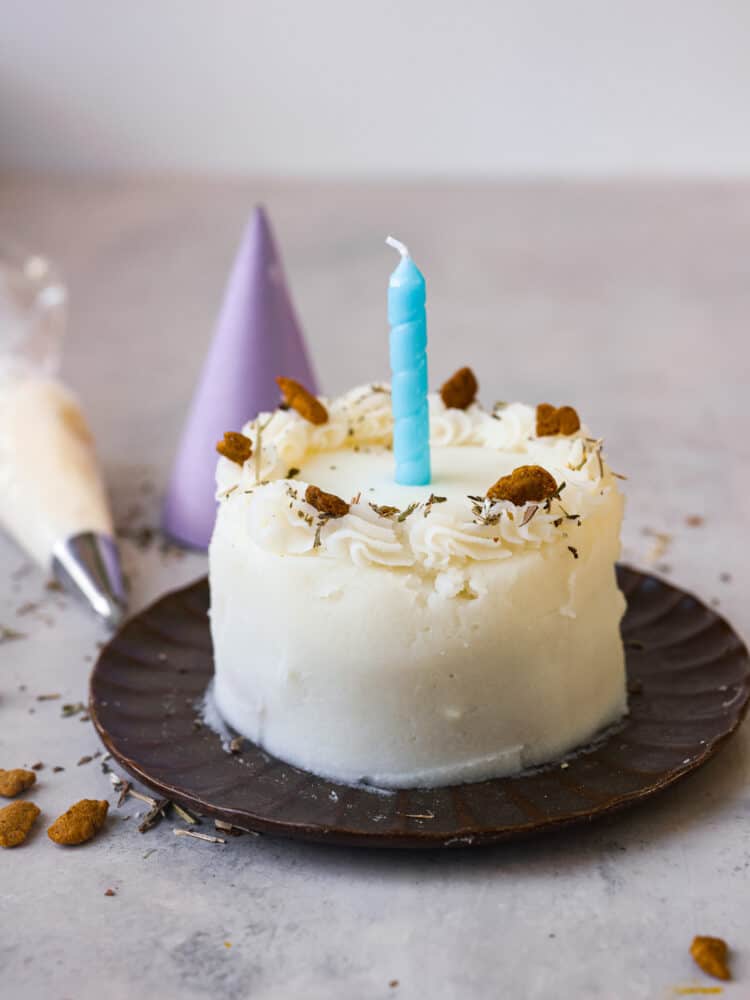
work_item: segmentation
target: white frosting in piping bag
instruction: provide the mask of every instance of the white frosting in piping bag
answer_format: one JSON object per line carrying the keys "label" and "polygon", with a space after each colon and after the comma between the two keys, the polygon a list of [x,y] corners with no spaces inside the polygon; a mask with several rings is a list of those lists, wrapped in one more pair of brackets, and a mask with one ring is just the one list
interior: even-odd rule
{"label": "white frosting in piping bag", "polygon": [[0,524],[44,567],[49,567],[53,546],[58,542],[87,530],[112,535],[113,531],[107,500],[96,462],[92,438],[76,397],[56,380],[42,376],[30,376],[5,380],[0,391]]}

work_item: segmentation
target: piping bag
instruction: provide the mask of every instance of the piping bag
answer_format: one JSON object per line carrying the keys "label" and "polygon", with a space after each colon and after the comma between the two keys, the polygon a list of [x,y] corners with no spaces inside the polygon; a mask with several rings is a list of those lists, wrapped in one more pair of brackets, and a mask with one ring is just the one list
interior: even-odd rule
{"label": "piping bag", "polygon": [[51,571],[60,584],[85,602],[109,627],[116,627],[125,616],[126,598],[110,508],[96,459],[93,439],[77,398],[57,377],[65,328],[67,291],[49,262],[43,257],[14,253],[0,248],[0,524],[43,569]]}

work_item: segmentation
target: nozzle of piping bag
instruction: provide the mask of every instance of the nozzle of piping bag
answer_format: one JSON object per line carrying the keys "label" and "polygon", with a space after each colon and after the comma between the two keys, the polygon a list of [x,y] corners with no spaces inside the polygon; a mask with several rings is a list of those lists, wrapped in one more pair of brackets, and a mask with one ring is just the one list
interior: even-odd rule
{"label": "nozzle of piping bag", "polygon": [[87,531],[60,541],[53,547],[52,572],[63,587],[81,599],[113,630],[123,622],[127,608],[127,601],[117,546],[112,536]]}

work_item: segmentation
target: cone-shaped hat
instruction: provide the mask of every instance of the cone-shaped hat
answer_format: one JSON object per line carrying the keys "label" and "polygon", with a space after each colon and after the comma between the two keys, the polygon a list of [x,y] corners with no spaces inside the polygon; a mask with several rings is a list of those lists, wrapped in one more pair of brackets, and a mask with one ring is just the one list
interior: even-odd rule
{"label": "cone-shaped hat", "polygon": [[285,281],[278,252],[265,211],[258,206],[251,217],[233,267],[211,345],[187,419],[170,480],[163,510],[163,530],[170,536],[195,548],[206,549],[215,521],[215,444],[227,430],[238,430],[261,410],[272,410],[278,405],[279,393],[274,376],[283,375],[297,379],[313,392],[317,392],[316,382]]}

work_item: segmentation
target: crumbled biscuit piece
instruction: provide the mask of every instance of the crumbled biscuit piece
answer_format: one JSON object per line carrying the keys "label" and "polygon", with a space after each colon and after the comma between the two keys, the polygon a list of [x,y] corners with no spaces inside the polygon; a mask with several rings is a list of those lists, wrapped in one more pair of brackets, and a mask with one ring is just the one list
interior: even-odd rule
{"label": "crumbled biscuit piece", "polygon": [[216,450],[219,454],[233,462],[242,465],[252,456],[252,442],[248,437],[238,432],[230,431],[225,433],[223,439],[216,444]]}
{"label": "crumbled biscuit piece", "polygon": [[284,398],[284,402],[298,413],[305,419],[316,425],[325,424],[328,420],[328,411],[318,399],[296,380],[280,376],[276,379]]}
{"label": "crumbled biscuit piece", "polygon": [[708,936],[696,936],[690,947],[690,953],[697,965],[709,975],[722,980],[731,980],[731,974],[727,963],[729,950],[725,941],[720,938]]}
{"label": "crumbled biscuit piece", "polygon": [[0,847],[11,848],[21,845],[26,839],[33,825],[40,813],[40,809],[33,803],[29,801],[20,801],[11,803],[0,810]]}
{"label": "crumbled biscuit piece", "polygon": [[487,492],[487,497],[492,500],[508,500],[517,506],[521,506],[528,502],[539,503],[556,495],[558,491],[558,486],[553,476],[546,470],[539,466],[527,466],[519,466],[509,475],[500,478]]}
{"label": "crumbled biscuit piece", "polygon": [[50,839],[61,845],[76,845],[84,843],[92,839],[104,825],[109,807],[108,801],[83,799],[72,806],[49,827],[47,832]]}
{"label": "crumbled biscuit piece", "polygon": [[568,436],[573,434],[580,429],[580,420],[577,411],[572,406],[564,406],[557,409],[559,423],[559,433],[563,435]]}
{"label": "crumbled biscuit piece", "polygon": [[565,406],[557,408],[548,403],[539,403],[536,410],[536,437],[552,436],[560,434],[568,436],[580,429],[580,420],[577,412],[572,406]]}
{"label": "crumbled biscuit piece", "polygon": [[557,409],[549,403],[539,403],[536,409],[536,434],[538,437],[545,436],[549,436],[557,434],[559,429],[559,422],[557,416]]}
{"label": "crumbled biscuit piece", "polygon": [[314,485],[308,485],[305,494],[305,501],[321,513],[334,518],[342,517],[348,513],[350,508],[349,504],[341,498],[333,494],[324,492]]}
{"label": "crumbled biscuit piece", "polygon": [[472,370],[468,367],[463,367],[454,373],[449,380],[444,383],[440,390],[441,397],[446,407],[465,410],[474,402],[478,391],[478,382]]}
{"label": "crumbled biscuit piece", "polygon": [[7,798],[13,798],[33,785],[36,780],[36,773],[32,770],[17,769],[7,770],[0,769],[0,796]]}

